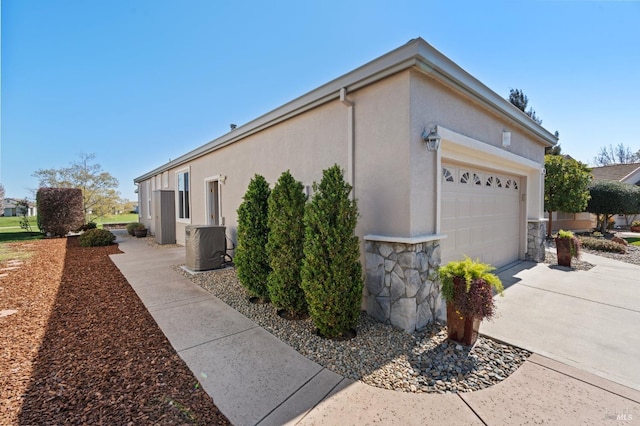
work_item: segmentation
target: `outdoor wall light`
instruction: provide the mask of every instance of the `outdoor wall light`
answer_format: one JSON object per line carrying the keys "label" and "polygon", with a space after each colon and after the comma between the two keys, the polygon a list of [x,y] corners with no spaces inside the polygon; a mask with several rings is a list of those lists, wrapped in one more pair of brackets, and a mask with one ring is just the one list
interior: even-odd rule
{"label": "outdoor wall light", "polygon": [[221,175],[219,178],[219,182],[223,184],[226,182],[226,178],[228,178],[224,175]]}
{"label": "outdoor wall light", "polygon": [[436,151],[439,149],[441,137],[437,134],[436,127],[434,127],[427,133],[426,128],[423,132],[421,137],[426,144],[428,151]]}
{"label": "outdoor wall light", "polygon": [[507,147],[510,146],[511,142],[511,132],[507,131],[503,131],[502,134],[502,143],[503,147]]}

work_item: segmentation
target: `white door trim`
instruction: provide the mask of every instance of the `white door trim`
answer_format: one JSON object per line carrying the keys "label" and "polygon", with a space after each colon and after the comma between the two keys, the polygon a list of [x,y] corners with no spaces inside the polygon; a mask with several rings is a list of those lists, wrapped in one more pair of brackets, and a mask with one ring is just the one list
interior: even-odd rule
{"label": "white door trim", "polygon": [[221,186],[222,174],[217,175],[204,178],[205,206],[206,220],[207,224],[212,225],[211,212],[211,205],[209,188],[209,184],[213,182],[217,182],[218,198],[218,225],[224,225],[224,219],[222,215],[222,184]]}

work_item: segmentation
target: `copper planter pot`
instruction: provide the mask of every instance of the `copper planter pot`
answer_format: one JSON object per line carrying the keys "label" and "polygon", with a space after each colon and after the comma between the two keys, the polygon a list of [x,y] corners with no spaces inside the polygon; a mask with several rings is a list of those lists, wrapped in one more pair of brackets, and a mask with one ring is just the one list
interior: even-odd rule
{"label": "copper planter pot", "polygon": [[461,314],[449,303],[447,303],[447,322],[448,338],[465,346],[470,346],[474,344],[478,337],[481,320],[477,318],[466,318]]}
{"label": "copper planter pot", "polygon": [[572,260],[571,252],[571,248],[572,240],[567,238],[555,238],[556,249],[557,253],[558,265],[562,266],[571,267],[571,258]]}

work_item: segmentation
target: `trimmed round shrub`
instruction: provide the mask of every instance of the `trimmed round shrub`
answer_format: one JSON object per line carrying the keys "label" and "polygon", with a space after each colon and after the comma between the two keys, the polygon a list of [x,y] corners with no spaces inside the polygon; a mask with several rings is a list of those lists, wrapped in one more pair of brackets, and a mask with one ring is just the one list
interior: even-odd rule
{"label": "trimmed round shrub", "polygon": [[302,285],[308,305],[309,313],[320,334],[328,338],[338,338],[347,336],[351,330],[356,328],[359,320],[363,286],[358,237],[354,235],[358,217],[357,202],[349,198],[352,187],[344,181],[343,172],[337,164],[324,171],[320,184],[313,184],[315,194],[311,202],[305,208],[304,222],[305,226],[304,255],[302,274]]}
{"label": "trimmed round shrub", "polygon": [[287,311],[291,317],[304,315],[308,311],[304,293],[300,285],[303,254],[304,226],[303,218],[305,205],[307,198],[303,191],[303,184],[295,180],[288,170],[282,174],[271,193],[268,200],[268,224],[269,230],[267,250],[271,270],[267,282],[269,294],[272,303],[278,308]]}
{"label": "trimmed round shrub", "polygon": [[263,176],[256,174],[250,182],[241,204],[238,209],[237,243],[236,254],[234,260],[239,280],[243,286],[247,288],[252,295],[264,301],[268,300],[269,296],[267,285],[267,281],[270,270],[268,255],[266,249],[269,231],[268,224],[268,201],[270,194],[269,185]]}
{"label": "trimmed round shrub", "polygon": [[85,247],[106,246],[110,245],[114,243],[116,239],[115,235],[109,231],[102,229],[92,229],[80,235],[79,240],[80,246]]}
{"label": "trimmed round shrub", "polygon": [[134,236],[134,231],[137,227],[141,225],[144,226],[144,225],[138,222],[133,222],[126,225],[126,229],[129,234],[129,235]]}

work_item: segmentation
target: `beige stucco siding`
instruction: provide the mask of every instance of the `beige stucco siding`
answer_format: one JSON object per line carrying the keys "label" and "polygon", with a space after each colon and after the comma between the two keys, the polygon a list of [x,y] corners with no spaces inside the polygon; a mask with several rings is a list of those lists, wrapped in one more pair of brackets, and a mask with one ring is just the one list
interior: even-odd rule
{"label": "beige stucco siding", "polygon": [[409,72],[403,72],[376,84],[360,90],[351,96],[355,104],[355,195],[358,200],[361,215],[357,231],[359,236],[370,234],[407,236],[410,232],[410,170],[408,141],[409,137],[409,97],[410,85]]}
{"label": "beige stucco siding", "polygon": [[[184,245],[185,225],[206,223],[206,179],[220,175],[227,176],[220,189],[221,209],[228,235],[235,240],[237,223],[237,209],[252,177],[256,174],[262,174],[272,187],[283,171],[290,170],[295,178],[310,187],[322,178],[322,171],[336,163],[348,173],[349,110],[340,100],[335,100],[226,146],[169,171],[169,189],[176,190],[176,173],[189,169],[190,173],[190,221],[176,221],[176,241]],[[408,138],[409,108],[409,72],[404,72],[348,95],[349,99],[354,102],[354,182],[355,192],[361,214],[356,232],[360,237],[368,232],[389,235],[409,235],[410,177]],[[140,204],[146,206],[146,185],[144,181],[140,185]],[[153,225],[143,209],[141,219],[153,231]]]}
{"label": "beige stucco siding", "polygon": [[[234,239],[237,225],[237,209],[252,177],[256,174],[263,175],[272,187],[281,173],[289,169],[294,177],[305,185],[310,185],[321,178],[322,170],[336,163],[342,167],[346,167],[347,147],[346,117],[343,105],[333,102],[250,136],[237,143],[222,148],[189,163],[191,174],[191,224],[206,224],[206,204],[205,179],[222,174],[227,178],[220,191],[222,212],[228,231],[228,235]],[[188,224],[179,222],[177,228],[177,242],[184,245],[184,227]],[[175,176],[176,169],[170,173]]]}
{"label": "beige stucco siding", "polygon": [[[535,140],[516,125],[507,121],[472,99],[464,97],[457,92],[432,78],[417,71],[413,72],[411,99],[412,111],[412,139],[419,135],[428,123],[434,123],[517,155],[538,162],[544,162],[544,151],[542,142]],[[502,148],[502,134],[503,130],[511,132],[511,145],[506,148]]]}

